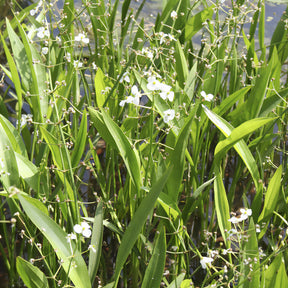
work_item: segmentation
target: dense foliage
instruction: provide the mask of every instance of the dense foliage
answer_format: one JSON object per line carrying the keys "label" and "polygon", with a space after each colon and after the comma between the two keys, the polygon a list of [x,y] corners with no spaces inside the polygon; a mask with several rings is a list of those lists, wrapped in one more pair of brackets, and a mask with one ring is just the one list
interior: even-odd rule
{"label": "dense foliage", "polygon": [[287,220],[288,216],[287,163],[287,104],[288,88],[287,62],[288,10],[283,14],[269,43],[265,37],[265,1],[207,1],[167,0],[163,2],[163,10],[154,18],[141,16],[147,2],[136,3],[100,0],[82,1],[78,8],[73,0],[60,4],[56,1],[38,1],[21,9],[16,6],[12,17],[0,21],[2,50],[0,112],[0,238],[0,253],[11,287],[99,287],[273,287],[288,287]]}

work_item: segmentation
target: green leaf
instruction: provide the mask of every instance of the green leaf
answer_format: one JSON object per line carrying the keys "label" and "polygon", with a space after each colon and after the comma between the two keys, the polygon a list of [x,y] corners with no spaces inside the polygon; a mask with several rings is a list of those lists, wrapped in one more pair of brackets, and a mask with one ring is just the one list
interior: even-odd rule
{"label": "green leaf", "polygon": [[287,287],[288,283],[288,282],[284,261],[282,254],[283,253],[279,253],[275,258],[268,268],[264,270],[264,287],[273,287],[278,288]]}
{"label": "green leaf", "polygon": [[66,154],[64,144],[65,143],[59,144],[59,139],[58,139],[48,131],[40,125],[40,130],[46,142],[49,147],[52,154],[54,164],[60,169],[60,170],[65,171],[69,169],[69,165],[68,160],[65,156]]}
{"label": "green leaf", "polygon": [[0,123],[0,133],[1,137],[0,146],[0,158],[1,168],[0,178],[6,191],[9,191],[9,187],[13,186],[18,187],[19,187],[19,173],[15,155],[13,149],[13,147],[5,131],[3,126],[1,124],[3,123]]}
{"label": "green leaf", "polygon": [[213,112],[217,114],[218,116],[222,116],[225,113],[238,101],[242,98],[244,98],[244,97],[251,88],[251,86],[248,86],[241,89],[230,95],[222,101],[221,101],[220,105],[217,105],[213,110]]}
{"label": "green leaf", "polygon": [[167,181],[171,173],[172,167],[170,167],[157,182],[153,186],[147,196],[143,199],[135,213],[135,214],[125,232],[121,241],[116,260],[116,265],[114,277],[115,277],[115,287],[117,286],[118,280],[122,269],[125,262],[137,239],[140,234],[141,230],[147,219],[148,215],[152,210],[159,195]]}
{"label": "green leaf", "polygon": [[228,150],[240,140],[249,135],[256,130],[261,127],[275,120],[277,118],[254,118],[256,119],[249,120],[237,127],[233,129],[230,135],[224,140],[218,143],[215,149],[215,158],[222,158]]}
{"label": "green leaf", "polygon": [[91,286],[90,281],[86,281],[89,277],[87,269],[85,262],[82,257],[81,253],[77,249],[75,244],[72,239],[70,245],[67,240],[68,235],[48,216],[46,215],[33,204],[33,199],[29,197],[24,197],[19,194],[18,193],[18,197],[25,212],[30,219],[46,238],[50,243],[55,251],[59,259],[63,261],[61,265],[69,277],[76,287],[83,288],[90,288]]}
{"label": "green leaf", "polygon": [[15,155],[19,172],[19,174],[30,187],[36,192],[38,192],[40,187],[39,179],[39,172],[37,167],[28,159],[22,155],[15,152]]}
{"label": "green leaf", "polygon": [[214,5],[211,5],[211,6],[193,16],[186,22],[185,31],[185,40],[191,40],[191,39],[198,31],[202,29],[203,25],[203,24],[207,19],[211,19],[213,15],[213,13]]}
{"label": "green leaf", "polygon": [[[245,243],[244,244],[244,259],[241,260],[241,268],[240,275],[242,275],[242,278],[241,276],[239,282],[240,284],[243,280],[243,285],[239,287],[247,288],[251,287],[252,288],[256,287],[260,287],[260,267],[258,247],[258,241],[256,233],[256,231],[254,223],[253,218],[251,218],[249,223],[249,227],[247,232],[247,236],[249,240]],[[244,263],[247,261],[249,262],[249,258],[254,260],[250,262],[251,266]],[[252,268],[252,272],[251,273],[250,268]]]}
{"label": "green leaf", "polygon": [[105,109],[101,109],[101,113],[97,111],[90,107],[88,107],[88,110],[94,125],[106,142],[118,149],[119,152],[124,161],[128,171],[137,190],[139,191],[141,183],[140,170],[140,162],[138,154],[136,150],[132,147],[132,143],[128,139],[123,132],[104,110]]}
{"label": "green leaf", "polygon": [[173,165],[173,169],[172,173],[173,177],[170,177],[167,182],[168,195],[173,201],[173,202],[177,203],[179,190],[180,186],[182,182],[185,165],[185,152],[187,147],[188,141],[188,137],[190,133],[190,129],[194,118],[194,113],[190,113],[190,114],[185,124],[177,137],[176,144],[168,159],[169,163]]}
{"label": "green leaf", "polygon": [[33,116],[35,121],[42,122],[43,116],[45,114],[47,114],[48,106],[48,99],[47,95],[44,95],[47,87],[45,83],[46,81],[46,77],[45,66],[40,64],[42,60],[40,55],[34,46],[29,42],[31,42],[23,28],[17,20],[17,25],[23,42],[25,51],[21,51],[22,55],[24,52],[27,56],[31,74],[29,75],[30,83],[29,88],[29,92],[34,96],[30,98],[33,106]]}
{"label": "green leaf", "polygon": [[[2,35],[1,34],[1,38],[4,49],[8,63],[10,68],[12,79],[11,79],[15,87],[16,92],[18,100],[19,110],[20,112],[22,109],[22,91],[21,84],[17,69],[16,65],[12,56],[10,52]],[[18,121],[20,121],[21,115],[21,113],[18,113],[19,117],[18,116]]]}
{"label": "green leaf", "polygon": [[27,90],[28,90],[30,86],[31,76],[31,72],[28,60],[23,43],[22,42],[11,26],[7,18],[6,21],[7,30],[13,53],[13,57],[17,66],[18,70],[20,74],[22,83],[26,91]]}
{"label": "green leaf", "polygon": [[276,207],[279,198],[279,194],[281,190],[281,185],[282,169],[282,165],[280,165],[276,171],[272,178],[269,182],[268,188],[266,193],[265,196],[264,206],[260,216],[259,215],[258,223],[265,221],[265,222],[269,221],[270,217],[272,216],[273,212]]}
{"label": "green leaf", "polygon": [[[260,176],[256,162],[251,152],[246,144],[243,140],[241,140],[233,146],[242,159],[250,172],[255,184],[256,188],[257,189],[259,185]],[[231,124],[210,110],[205,106],[203,106],[204,111],[208,117],[220,130],[223,134],[227,137],[231,134],[234,128]]]}
{"label": "green leaf", "polygon": [[231,228],[231,224],[228,220],[230,217],[230,210],[228,201],[224,185],[222,179],[222,174],[217,166],[215,166],[214,170],[216,178],[214,181],[214,188],[215,206],[217,217],[217,221],[223,238],[226,245],[227,246],[226,232],[230,230]]}
{"label": "green leaf", "polygon": [[165,230],[163,225],[161,229],[158,239],[156,241],[152,256],[149,262],[147,269],[146,269],[144,277],[141,288],[159,288],[163,277],[164,268],[165,268],[166,253],[166,249]]}
{"label": "green leaf", "polygon": [[177,79],[181,88],[184,88],[185,85],[184,84],[187,78],[188,73],[189,73],[187,61],[182,47],[179,41],[179,39],[176,43],[176,47],[175,56],[176,65]]}
{"label": "green leaf", "polygon": [[71,157],[71,164],[73,168],[78,165],[78,164],[82,157],[84,151],[87,138],[87,119],[86,110],[84,110],[79,130],[76,141]]}
{"label": "green leaf", "polygon": [[25,145],[20,135],[13,125],[12,125],[10,121],[2,115],[0,115],[0,124],[5,132],[12,146],[13,151],[14,151],[26,157],[28,157],[28,156]]}
{"label": "green leaf", "polygon": [[24,283],[28,288],[44,288],[49,287],[47,279],[43,272],[37,267],[32,265],[31,263],[18,256],[16,260],[16,265],[17,271]]}
{"label": "green leaf", "polygon": [[184,279],[185,275],[185,273],[181,273],[183,274],[178,275],[176,279],[172,282],[171,282],[169,286],[166,287],[169,288],[179,288]]}
{"label": "green leaf", "polygon": [[90,250],[89,257],[89,261],[88,272],[90,277],[90,281],[93,288],[93,283],[95,279],[100,261],[101,253],[102,249],[103,231],[103,205],[101,201],[100,201],[97,206],[95,217],[93,223],[93,228],[92,233],[91,244],[96,251],[96,252],[91,249]]}

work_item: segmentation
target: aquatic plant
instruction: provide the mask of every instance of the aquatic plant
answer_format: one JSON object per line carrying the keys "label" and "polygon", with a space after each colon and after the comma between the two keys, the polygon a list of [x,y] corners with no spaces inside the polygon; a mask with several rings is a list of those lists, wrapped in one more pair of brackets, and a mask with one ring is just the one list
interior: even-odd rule
{"label": "aquatic plant", "polygon": [[69,1],[60,6],[59,2],[41,1],[14,12],[14,18],[0,21],[1,41],[7,63],[1,63],[0,140],[0,179],[1,183],[0,226],[0,252],[11,286],[44,287],[218,287],[268,287],[272,284],[284,287],[287,282],[287,153],[286,149],[287,105],[287,10],[281,17],[269,44],[265,38],[265,1],[166,1],[156,18],[142,16],[146,1],[133,5],[130,0],[117,1],[82,1],[82,5]]}

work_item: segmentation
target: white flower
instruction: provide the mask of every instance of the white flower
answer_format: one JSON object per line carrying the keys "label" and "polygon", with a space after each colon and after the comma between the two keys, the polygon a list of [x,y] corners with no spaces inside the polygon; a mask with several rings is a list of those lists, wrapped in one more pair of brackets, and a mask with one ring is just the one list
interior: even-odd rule
{"label": "white flower", "polygon": [[171,120],[173,120],[175,116],[175,110],[171,109],[169,109],[163,112],[164,116],[163,119],[164,117],[164,122],[167,123]]}
{"label": "white flower", "polygon": [[36,29],[37,33],[37,37],[41,38],[42,40],[45,36],[49,37],[50,35],[50,34],[49,30],[45,27],[38,27],[40,28]]}
{"label": "white flower", "polygon": [[174,92],[170,90],[173,88],[169,85],[162,83],[160,83],[160,88],[161,92],[159,94],[162,99],[165,100],[168,98],[170,102],[171,101],[172,102],[174,98]]}
{"label": "white flower", "polygon": [[236,235],[237,234],[237,230],[235,229],[231,229],[227,232],[228,234],[227,240],[232,240],[232,236]]}
{"label": "white flower", "polygon": [[88,250],[92,250],[95,254],[96,252],[95,245],[89,245],[88,248]]}
{"label": "white flower", "polygon": [[170,15],[173,20],[176,20],[177,18],[177,12],[173,10]]}
{"label": "white flower", "polygon": [[76,235],[73,233],[69,234],[68,235],[66,238],[68,243],[71,243],[71,240],[73,240],[77,239]]}
{"label": "white flower", "polygon": [[80,234],[82,234],[85,238],[89,238],[91,236],[92,232],[91,232],[89,224],[86,222],[82,222],[80,226],[79,224],[74,225],[73,229],[75,233]]}
{"label": "white flower", "polygon": [[153,52],[147,47],[143,48],[142,49],[142,54],[152,60],[153,58]]}
{"label": "white flower", "polygon": [[252,215],[252,210],[250,209],[244,208],[246,209],[242,208],[240,210],[242,221],[243,220],[249,219],[247,218]]}
{"label": "white flower", "polygon": [[97,64],[96,66],[95,62],[92,62],[92,67],[95,71],[97,68]]}
{"label": "white flower", "polygon": [[161,83],[155,78],[157,77],[151,76],[153,77],[149,77],[148,80],[147,89],[152,90],[150,91],[161,90]]}
{"label": "white flower", "polygon": [[242,222],[243,220],[240,215],[240,217],[236,217],[234,216],[229,219],[227,220],[230,222],[234,224],[236,224]]}
{"label": "white flower", "polygon": [[71,60],[71,55],[68,51],[65,56],[65,57],[68,63],[69,62],[70,64]]}
{"label": "white flower", "polygon": [[119,106],[123,107],[126,103],[130,103],[135,105],[139,105],[140,104],[140,100],[141,94],[138,90],[137,86],[135,85],[133,85],[131,89],[131,94],[135,96],[128,96],[126,100],[124,100],[120,101]]}
{"label": "white flower", "polygon": [[74,60],[73,64],[74,68],[77,68],[75,69],[80,68],[83,66],[83,63],[78,60]]}
{"label": "white flower", "polygon": [[123,80],[127,82],[128,83],[130,83],[130,79],[129,74],[128,72],[125,72],[122,76],[120,80],[119,79],[119,83],[123,83]]}
{"label": "white flower", "polygon": [[47,55],[49,50],[48,47],[43,47],[42,50],[41,50],[44,55]]}
{"label": "white flower", "polygon": [[159,94],[162,99],[166,100],[168,97],[168,100],[172,102],[174,98],[174,92],[169,90],[170,91],[164,92],[160,92]]}
{"label": "white flower", "polygon": [[81,44],[85,45],[89,44],[89,38],[84,35],[86,34],[80,33],[75,37],[75,41],[80,42],[81,42]]}
{"label": "white flower", "polygon": [[204,92],[206,91],[203,91],[200,93],[201,95],[204,99],[204,100],[209,102],[213,100],[214,96],[212,94],[208,94],[208,95]]}
{"label": "white flower", "polygon": [[36,9],[32,9],[31,11],[30,9],[30,14],[31,16],[35,16],[36,12],[37,13]]}
{"label": "white flower", "polygon": [[207,265],[210,266],[210,265],[213,261],[213,258],[209,257],[203,257],[200,261],[200,263],[203,269],[207,269]]}

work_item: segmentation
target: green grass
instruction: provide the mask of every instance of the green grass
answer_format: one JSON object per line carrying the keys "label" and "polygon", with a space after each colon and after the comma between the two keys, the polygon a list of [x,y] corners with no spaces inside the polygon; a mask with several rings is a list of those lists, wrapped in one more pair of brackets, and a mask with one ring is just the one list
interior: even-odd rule
{"label": "green grass", "polygon": [[85,1],[80,8],[72,0],[59,9],[54,2],[37,3],[13,14],[14,18],[0,22],[2,28],[0,45],[6,60],[0,67],[3,74],[0,101],[0,236],[0,254],[11,287],[99,287],[269,287],[270,283],[283,288],[287,282],[287,216],[287,94],[287,15],[283,14],[269,44],[265,40],[265,1],[164,1],[162,10],[153,23],[142,14],[145,1],[136,6],[127,1]]}

